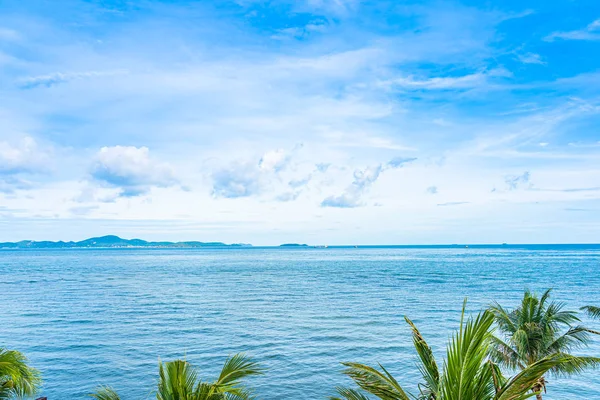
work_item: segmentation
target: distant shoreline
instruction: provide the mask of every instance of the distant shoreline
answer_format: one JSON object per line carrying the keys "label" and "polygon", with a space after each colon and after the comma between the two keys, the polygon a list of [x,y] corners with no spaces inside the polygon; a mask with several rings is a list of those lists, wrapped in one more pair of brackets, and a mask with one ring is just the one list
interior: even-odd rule
{"label": "distant shoreline", "polygon": [[220,242],[209,242],[187,241],[179,242],[157,241],[147,241],[139,239],[123,239],[117,236],[111,235],[87,239],[78,242],[70,241],[25,241],[0,243],[0,250],[54,249],[128,249],[132,250],[139,249],[274,249],[278,248],[284,250],[329,249],[459,249],[469,250],[484,249],[539,250],[600,250],[600,243],[574,243],[552,244],[510,244],[506,243],[498,244],[433,244],[373,245],[315,245],[292,243],[286,243],[278,245],[260,246],[254,246],[250,244],[240,243],[227,244]]}
{"label": "distant shoreline", "polygon": [[151,242],[140,239],[124,239],[114,235],[109,235],[105,236],[91,238],[76,242],[72,241],[67,242],[63,241],[34,241],[28,240],[16,242],[8,242],[0,243],[0,248],[5,249],[68,249],[91,248],[103,249],[110,248],[196,248],[251,247],[251,244],[236,243],[238,244],[227,244],[220,242],[207,242],[189,241],[181,242],[153,241]]}

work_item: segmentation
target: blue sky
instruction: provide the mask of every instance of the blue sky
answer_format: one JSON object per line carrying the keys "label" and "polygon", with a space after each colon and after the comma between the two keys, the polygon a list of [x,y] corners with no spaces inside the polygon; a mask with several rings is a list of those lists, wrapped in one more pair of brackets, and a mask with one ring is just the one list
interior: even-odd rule
{"label": "blue sky", "polygon": [[64,1],[7,0],[0,3],[0,240],[40,239],[75,240],[108,233],[129,237],[176,240],[188,239],[263,244],[294,242],[339,244],[372,243],[600,242],[600,4],[596,1],[515,1],[413,2],[344,0],[132,1]]}

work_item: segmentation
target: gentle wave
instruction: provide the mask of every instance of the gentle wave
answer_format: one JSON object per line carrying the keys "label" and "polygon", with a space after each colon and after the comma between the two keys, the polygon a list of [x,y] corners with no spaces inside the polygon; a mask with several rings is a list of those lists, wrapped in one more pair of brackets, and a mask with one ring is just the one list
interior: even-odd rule
{"label": "gentle wave", "polygon": [[[469,297],[469,311],[478,311],[494,300],[514,306],[525,287],[537,290],[555,287],[555,298],[566,302],[572,309],[587,304],[600,304],[600,250],[593,248],[539,246],[535,248],[343,248],[313,249],[87,250],[0,251],[0,299],[4,306],[0,318],[0,345],[22,350],[44,374],[43,393],[51,399],[82,399],[99,384],[113,384],[125,399],[146,399],[156,380],[158,358],[166,360],[184,356],[201,370],[202,377],[213,378],[227,355],[245,350],[270,371],[250,381],[261,399],[317,399],[332,395],[334,386],[349,383],[340,373],[340,361],[381,362],[409,388],[414,388],[418,378],[409,330],[402,317],[407,314],[417,324],[440,358],[444,356],[444,344],[458,323],[462,299]],[[550,379],[547,399],[600,398],[600,376],[592,372],[573,378]],[[600,344],[596,343],[587,351],[600,355]]]}

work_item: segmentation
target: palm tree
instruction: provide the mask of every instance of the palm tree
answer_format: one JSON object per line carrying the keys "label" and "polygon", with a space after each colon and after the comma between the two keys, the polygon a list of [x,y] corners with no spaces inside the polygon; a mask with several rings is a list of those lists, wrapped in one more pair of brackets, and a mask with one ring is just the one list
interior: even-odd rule
{"label": "palm tree", "polygon": [[440,369],[431,349],[413,322],[405,317],[412,330],[413,341],[420,363],[418,367],[424,381],[418,385],[419,394],[415,396],[404,390],[398,382],[383,366],[379,365],[381,370],[362,364],[348,362],[342,364],[347,367],[344,371],[363,391],[337,387],[340,397],[331,397],[330,400],[368,400],[367,393],[383,400],[455,400],[466,399],[489,400],[522,400],[532,396],[531,389],[548,370],[560,364],[570,364],[574,357],[568,355],[556,354],[539,360],[509,379],[503,376],[498,366],[489,359],[489,352],[492,345],[494,316],[489,310],[479,313],[476,318],[470,318],[464,322],[466,301],[463,308],[459,331],[454,334],[447,348],[447,358]]}
{"label": "palm tree", "polygon": [[[565,304],[549,301],[551,290],[546,290],[541,297],[529,291],[525,291],[521,304],[513,310],[508,310],[496,303],[489,308],[495,318],[496,323],[502,335],[493,338],[492,359],[503,366],[515,370],[523,370],[545,358],[560,355],[567,355],[574,350],[587,345],[590,340],[590,334],[600,334],[579,324],[580,320],[576,312],[563,310]],[[570,363],[560,363],[552,367],[549,371],[555,375],[571,375],[580,373],[586,368],[600,365],[600,358],[592,357],[578,357],[570,356]],[[542,399],[542,391],[546,392],[546,379],[542,375],[532,389],[536,392],[540,392],[536,396],[538,400]]]}
{"label": "palm tree", "polygon": [[36,393],[41,381],[39,372],[35,369],[29,366],[27,358],[21,353],[17,351],[0,348],[0,400],[4,400],[32,396]]}
{"label": "palm tree", "polygon": [[[244,378],[254,375],[263,374],[258,365],[243,354],[237,354],[227,359],[217,380],[210,383],[199,380],[196,370],[185,360],[176,360],[169,362],[159,363],[159,378],[156,396],[157,400],[243,400],[252,398],[250,391],[240,383]],[[90,396],[98,400],[120,400],[119,396],[111,387],[102,387]]]}

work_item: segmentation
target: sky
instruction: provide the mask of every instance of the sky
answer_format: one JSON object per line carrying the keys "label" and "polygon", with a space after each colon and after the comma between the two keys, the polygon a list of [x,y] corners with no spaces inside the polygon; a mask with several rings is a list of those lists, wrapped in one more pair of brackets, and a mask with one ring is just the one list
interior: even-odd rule
{"label": "sky", "polygon": [[108,234],[152,240],[192,240],[271,245],[290,242],[320,244],[549,243],[600,243],[600,4],[597,0],[511,1],[220,0],[216,1],[98,0],[5,0],[0,1],[0,241],[35,240],[76,240]]}

